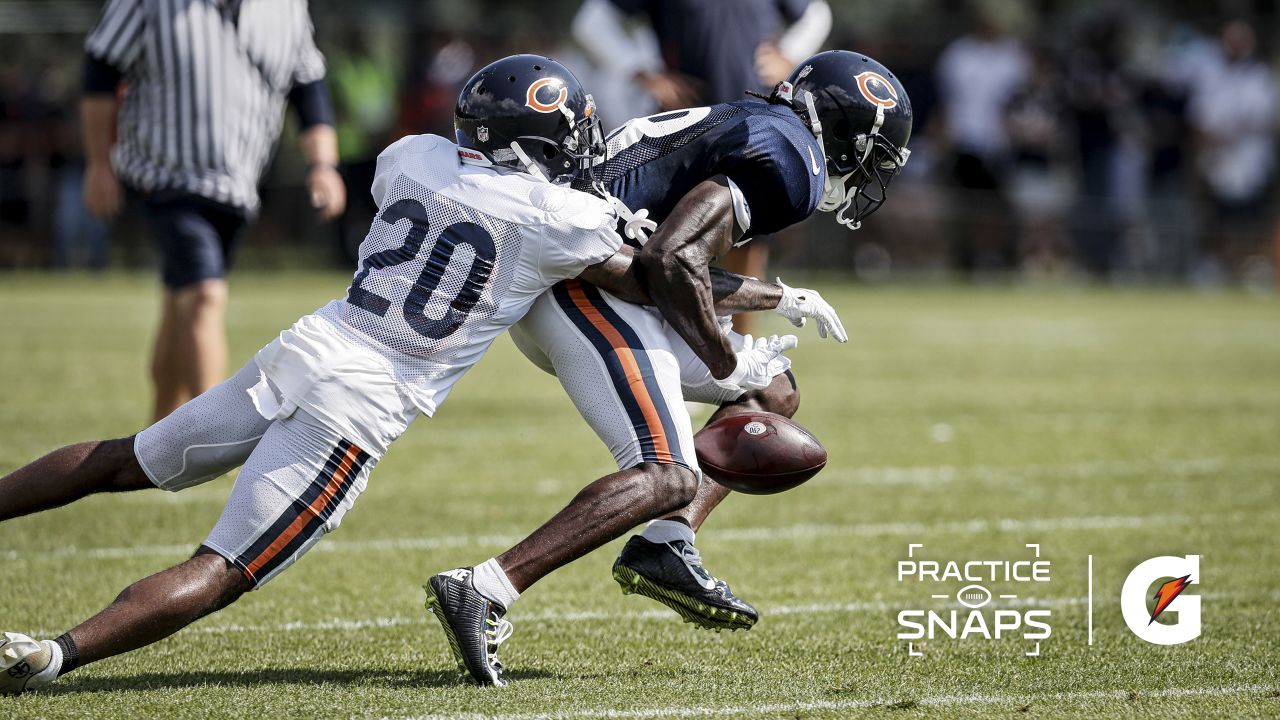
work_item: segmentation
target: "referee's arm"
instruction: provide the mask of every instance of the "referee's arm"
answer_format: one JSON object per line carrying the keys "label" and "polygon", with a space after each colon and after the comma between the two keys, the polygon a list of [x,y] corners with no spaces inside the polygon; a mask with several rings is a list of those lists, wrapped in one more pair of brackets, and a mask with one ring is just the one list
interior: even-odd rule
{"label": "referee's arm", "polygon": [[313,29],[301,47],[294,71],[294,85],[289,94],[289,101],[296,111],[302,128],[301,148],[308,165],[306,185],[310,202],[324,221],[334,220],[344,211],[346,203],[346,188],[338,169],[339,156],[333,104],[324,76],[325,69],[323,57],[314,43]]}
{"label": "referee's arm", "polygon": [[119,211],[122,201],[122,189],[110,164],[110,151],[114,136],[118,109],[117,90],[124,71],[137,57],[144,17],[139,0],[111,0],[104,9],[99,23],[86,39],[82,99],[80,105],[83,144],[86,157],[86,172],[84,186],[84,202],[91,215],[104,219],[114,217]]}
{"label": "referee's arm", "polygon": [[311,204],[318,212],[322,220],[328,221],[335,218],[344,211],[346,200],[346,189],[338,169],[339,158],[334,112],[326,82],[322,79],[294,87],[289,96],[290,102],[296,111],[302,128],[301,137],[301,149],[308,165],[307,180],[307,190]]}
{"label": "referee's arm", "polygon": [[[114,138],[115,124],[118,108],[115,85],[109,90],[104,90],[101,84],[91,88],[86,84],[80,106],[83,145],[86,158],[83,198],[87,210],[96,218],[109,219],[118,214],[122,200],[122,189],[110,164],[110,149]],[[94,66],[99,62],[90,57],[86,59],[86,68]],[[114,74],[118,82],[119,73],[105,72],[104,76],[109,77]]]}

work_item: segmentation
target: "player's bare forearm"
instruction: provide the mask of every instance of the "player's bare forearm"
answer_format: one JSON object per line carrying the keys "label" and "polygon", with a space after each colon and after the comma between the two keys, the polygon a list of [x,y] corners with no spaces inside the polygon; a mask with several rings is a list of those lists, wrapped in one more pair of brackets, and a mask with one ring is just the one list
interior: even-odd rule
{"label": "player's bare forearm", "polygon": [[707,366],[715,378],[726,378],[736,369],[737,361],[729,341],[720,330],[717,320],[710,263],[731,248],[738,231],[734,216],[732,197],[724,178],[719,177],[701,183],[684,196],[639,253],[651,297],[667,321]]}
{"label": "player's bare forearm", "polygon": [[86,164],[82,197],[86,208],[95,218],[110,219],[119,212],[123,201],[123,191],[110,162],[110,152],[114,136],[117,108],[116,95],[109,93],[92,93],[84,96],[80,104],[83,143],[86,157]]}
{"label": "player's bare forearm", "polygon": [[[723,315],[775,309],[783,295],[780,286],[753,278],[739,275],[717,268],[710,268],[710,275],[716,314]],[[637,261],[635,248],[625,245],[606,261],[587,267],[579,277],[625,301],[638,304],[649,305],[655,304],[644,277],[642,264]]]}
{"label": "player's bare forearm", "polygon": [[643,277],[642,268],[636,257],[636,250],[630,246],[624,245],[607,260],[588,267],[580,274],[579,278],[594,285],[627,302],[638,304],[651,304],[651,299]]}
{"label": "player's bare forearm", "polygon": [[108,166],[117,112],[117,100],[114,94],[95,94],[84,96],[80,103],[80,109],[83,144],[87,163]]}
{"label": "player's bare forearm", "polygon": [[313,166],[321,165],[325,166],[336,167],[339,160],[339,154],[336,130],[333,126],[325,124],[318,124],[305,129],[301,134],[300,141],[303,155],[308,165]]}
{"label": "player's bare forearm", "polygon": [[781,286],[754,278],[733,273],[713,267],[710,271],[716,313],[721,316],[748,312],[753,312],[776,309],[784,293]]}

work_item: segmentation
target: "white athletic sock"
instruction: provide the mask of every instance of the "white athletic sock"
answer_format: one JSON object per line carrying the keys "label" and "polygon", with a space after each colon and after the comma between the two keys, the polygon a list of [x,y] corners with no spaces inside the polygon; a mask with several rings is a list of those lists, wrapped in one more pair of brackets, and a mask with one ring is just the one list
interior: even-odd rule
{"label": "white athletic sock", "polygon": [[32,684],[45,684],[51,682],[57,678],[60,672],[63,661],[63,654],[60,646],[54,640],[45,640],[41,643],[50,651],[50,661],[46,667],[32,678]]}
{"label": "white athletic sock", "polygon": [[514,588],[505,572],[500,566],[496,558],[492,558],[473,568],[473,585],[479,593],[488,599],[501,605],[504,609],[509,610],[521,594]]}
{"label": "white athletic sock", "polygon": [[669,520],[655,520],[650,522],[642,533],[642,537],[654,543],[666,543],[681,540],[690,545],[694,545],[695,535],[690,526],[681,522]]}

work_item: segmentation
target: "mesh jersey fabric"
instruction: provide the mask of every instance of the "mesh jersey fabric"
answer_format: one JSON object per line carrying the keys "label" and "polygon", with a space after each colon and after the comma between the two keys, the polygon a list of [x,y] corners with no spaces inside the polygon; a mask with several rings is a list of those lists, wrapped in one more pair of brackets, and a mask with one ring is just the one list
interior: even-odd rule
{"label": "mesh jersey fabric", "polygon": [[[431,416],[461,376],[483,356],[495,338],[525,314],[542,291],[611,256],[621,245],[612,208],[599,198],[516,172],[461,163],[456,145],[438,136],[420,135],[403,138],[380,154],[372,192],[380,210],[359,250],[360,263],[345,299],[335,300],[286,331],[256,357],[272,388],[265,412],[287,413],[291,406],[303,406],[319,417],[343,412],[339,398],[393,409],[398,400],[388,395],[396,391],[408,406]],[[354,441],[370,442],[371,453],[397,434],[346,426]],[[364,389],[372,399],[353,397]]]}
{"label": "mesh jersey fabric", "polygon": [[[632,210],[649,209],[649,217],[661,224],[680,200],[696,185],[716,175],[726,175],[741,191],[750,209],[750,223],[745,238],[772,233],[805,219],[816,211],[824,189],[826,173],[825,161],[813,134],[790,107],[745,99],[719,105],[668,112],[632,120],[609,134],[606,159],[593,168],[595,178]],[[590,189],[588,179],[575,182],[577,189]]]}

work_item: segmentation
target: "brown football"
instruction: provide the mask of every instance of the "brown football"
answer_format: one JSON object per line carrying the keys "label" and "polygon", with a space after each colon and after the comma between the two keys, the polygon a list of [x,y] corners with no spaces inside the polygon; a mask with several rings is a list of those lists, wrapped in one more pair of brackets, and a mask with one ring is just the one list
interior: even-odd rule
{"label": "brown football", "polygon": [[781,415],[762,412],[730,416],[709,425],[695,435],[695,446],[700,465],[706,475],[717,482],[735,491],[759,495],[779,493],[794,488],[817,474],[826,465],[828,455],[825,449],[811,433],[793,421]]}

